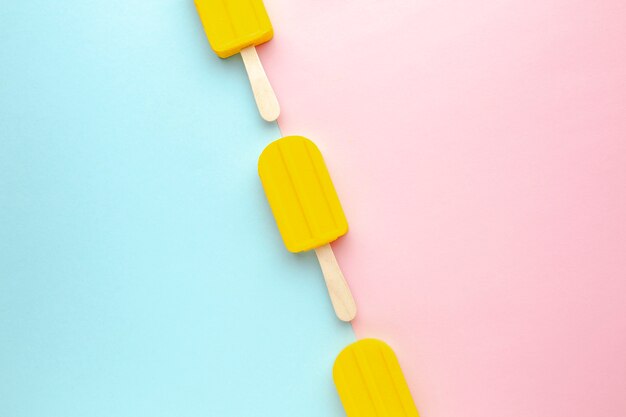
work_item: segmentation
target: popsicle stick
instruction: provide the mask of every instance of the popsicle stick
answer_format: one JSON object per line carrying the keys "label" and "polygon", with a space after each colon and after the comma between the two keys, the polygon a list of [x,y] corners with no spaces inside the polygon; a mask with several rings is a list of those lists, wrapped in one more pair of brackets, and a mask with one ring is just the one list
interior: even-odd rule
{"label": "popsicle stick", "polygon": [[278,117],[280,113],[280,106],[257,53],[255,46],[250,46],[240,50],[248,76],[252,88],[256,103],[262,118],[269,122],[275,121]]}
{"label": "popsicle stick", "polygon": [[322,270],[333,307],[338,318],[343,321],[348,322],[354,319],[356,315],[356,305],[348,285],[338,264],[331,247],[329,243],[325,245],[317,248],[316,247],[315,251]]}

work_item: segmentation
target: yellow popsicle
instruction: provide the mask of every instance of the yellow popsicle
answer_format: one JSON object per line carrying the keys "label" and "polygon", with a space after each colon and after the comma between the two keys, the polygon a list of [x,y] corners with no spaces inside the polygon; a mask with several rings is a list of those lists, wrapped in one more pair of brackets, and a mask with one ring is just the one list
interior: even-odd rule
{"label": "yellow popsicle", "polygon": [[419,417],[417,410],[396,356],[392,349],[384,342],[374,339],[364,339],[348,346],[338,355],[333,368],[333,377],[337,390],[346,412],[347,417]]}
{"label": "yellow popsicle", "polygon": [[299,252],[313,249],[333,241],[348,232],[348,225],[342,208],[321,153],[314,143],[302,136],[289,136],[276,141],[267,146],[260,157],[258,165],[260,177],[280,232],[288,251]]}
{"label": "yellow popsicle", "polygon": [[348,232],[347,221],[322,156],[316,145],[308,139],[300,136],[289,136],[278,140],[267,146],[259,158],[258,171],[268,200],[285,245],[290,252],[298,252],[315,249],[322,269],[335,311],[340,319],[346,321],[352,320],[356,313],[356,306],[344,277],[339,268],[329,243]]}
{"label": "yellow popsicle", "polygon": [[219,57],[226,58],[238,53],[245,47],[258,45],[270,40],[273,35],[273,29],[262,0],[195,0],[196,7],[204,27],[208,39],[212,48]]}
{"label": "yellow popsicle", "polygon": [[273,29],[262,0],[194,0],[199,15],[205,30],[206,35],[213,50],[220,58],[227,58],[237,53],[241,53],[248,75],[260,114],[266,121],[273,121],[278,118],[280,111],[279,104],[256,51],[255,46],[269,41],[273,36]]}

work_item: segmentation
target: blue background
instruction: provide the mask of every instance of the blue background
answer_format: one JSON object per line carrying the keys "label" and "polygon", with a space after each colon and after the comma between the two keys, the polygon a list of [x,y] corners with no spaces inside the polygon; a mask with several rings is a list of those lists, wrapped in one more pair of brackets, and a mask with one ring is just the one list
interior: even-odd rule
{"label": "blue background", "polygon": [[344,414],[332,384],[331,367],[337,353],[354,339],[351,327],[335,319],[314,254],[292,255],[284,249],[256,174],[257,159],[264,146],[281,135],[276,125],[263,122],[257,113],[240,57],[220,61],[210,50],[191,0],[54,1],[1,1],[0,7],[0,417],[168,416],[339,416]]}

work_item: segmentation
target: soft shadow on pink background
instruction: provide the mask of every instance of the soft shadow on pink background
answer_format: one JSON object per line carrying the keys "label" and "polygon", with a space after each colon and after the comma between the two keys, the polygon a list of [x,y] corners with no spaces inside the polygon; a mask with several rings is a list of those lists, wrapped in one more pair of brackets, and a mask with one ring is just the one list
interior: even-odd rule
{"label": "soft shadow on pink background", "polygon": [[358,336],[383,338],[396,349],[422,417],[624,416],[626,399],[626,2],[609,0],[598,2],[544,1],[348,1],[338,2],[265,0],[277,32],[274,41],[259,49],[284,111],[279,121],[283,134],[301,134],[314,140],[323,151],[351,225],[351,232],[334,245],[361,310],[353,326]]}

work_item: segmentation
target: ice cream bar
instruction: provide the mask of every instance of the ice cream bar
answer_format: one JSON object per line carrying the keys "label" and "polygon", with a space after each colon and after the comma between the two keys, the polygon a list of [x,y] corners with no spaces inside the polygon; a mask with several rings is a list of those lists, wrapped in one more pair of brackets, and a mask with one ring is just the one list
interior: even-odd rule
{"label": "ice cream bar", "polygon": [[300,136],[289,136],[278,140],[267,146],[259,158],[258,168],[261,181],[281,235],[288,250],[292,252],[298,252],[315,249],[326,281],[334,308],[339,318],[345,321],[351,321],[356,313],[356,306],[349,289],[329,244],[348,231],[347,221],[322,156],[316,145],[308,139]]}
{"label": "ice cream bar", "polygon": [[271,121],[276,120],[280,111],[279,105],[256,51],[255,46],[269,41],[273,35],[273,29],[262,0],[195,0],[196,7],[210,44],[215,53],[222,58],[227,58],[237,53],[241,53],[261,116],[266,120]]}
{"label": "ice cream bar", "polygon": [[392,349],[384,342],[374,339],[363,339],[346,347],[338,356],[333,367],[333,377],[338,393],[348,417],[419,417],[417,410],[396,356]]}
{"label": "ice cream bar", "polygon": [[259,174],[279,229],[288,250],[292,252],[299,252],[313,249],[333,241],[348,232],[348,225],[338,197],[320,151],[312,141],[300,136],[289,136],[276,141],[266,147],[259,160]]}

